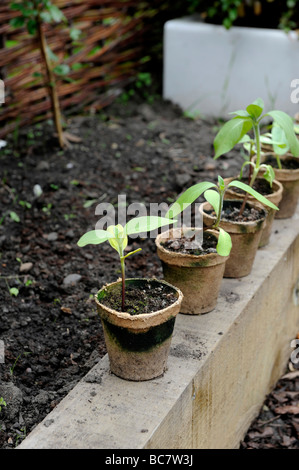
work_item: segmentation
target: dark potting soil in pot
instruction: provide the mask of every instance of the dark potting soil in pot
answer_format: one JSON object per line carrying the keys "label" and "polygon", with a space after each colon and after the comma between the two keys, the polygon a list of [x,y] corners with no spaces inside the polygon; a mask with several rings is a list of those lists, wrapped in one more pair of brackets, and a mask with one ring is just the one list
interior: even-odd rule
{"label": "dark potting soil in pot", "polygon": [[[234,222],[252,222],[260,220],[264,218],[266,213],[263,209],[258,209],[253,207],[248,204],[246,204],[242,215],[240,217],[240,211],[243,201],[235,201],[225,200],[223,204],[222,216],[222,220]],[[216,216],[214,210],[209,210],[211,211],[206,210],[206,213],[212,216]]]}
{"label": "dark potting soil in pot", "polygon": [[[298,170],[299,168],[299,159],[297,159],[292,157],[288,157],[280,160],[281,162],[282,169],[287,170]],[[275,157],[271,155],[266,157],[264,163],[270,165],[274,168],[278,169],[278,166],[277,161]]]}
{"label": "dark potting soil in pot", "polygon": [[217,252],[216,249],[217,243],[218,241],[216,236],[212,234],[207,232],[203,232],[203,239],[201,244],[199,240],[197,240],[194,234],[189,237],[187,234],[181,238],[173,238],[169,239],[161,244],[164,248],[171,251],[185,254],[196,255],[198,256]]}
{"label": "dark potting soil in pot", "polygon": [[[125,299],[125,311],[131,315],[147,314],[161,310],[171,305],[177,301],[177,297],[174,291],[166,285],[151,285],[150,283],[142,285],[142,287],[130,286],[132,285],[126,286]],[[121,304],[122,306],[122,296],[121,283],[109,288],[109,295],[99,301],[104,305],[116,311],[122,311]]]}
{"label": "dark potting soil in pot", "polygon": [[[267,196],[273,193],[273,190],[267,180],[263,178],[259,178],[254,181],[253,188],[255,190],[261,194],[265,196]],[[235,193],[242,194],[247,194],[243,190],[239,188],[233,187],[232,189]],[[248,185],[248,178],[245,177],[240,180],[244,183]]]}

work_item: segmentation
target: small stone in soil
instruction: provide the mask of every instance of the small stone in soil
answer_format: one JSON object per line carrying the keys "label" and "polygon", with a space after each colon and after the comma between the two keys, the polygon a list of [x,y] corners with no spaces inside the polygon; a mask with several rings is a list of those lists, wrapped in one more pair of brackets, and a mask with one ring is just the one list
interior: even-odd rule
{"label": "small stone in soil", "polygon": [[82,276],[78,274],[70,274],[66,276],[63,281],[63,284],[67,286],[75,284],[81,280]]}
{"label": "small stone in soil", "polygon": [[50,241],[56,241],[58,238],[58,233],[54,232],[52,232],[47,235],[47,240]]}
{"label": "small stone in soil", "polygon": [[182,237],[179,239],[170,239],[166,241],[161,243],[162,246],[171,251],[177,251],[184,254],[199,255],[209,254],[212,253],[216,253],[217,239],[214,235],[204,231],[203,238],[203,243],[201,244],[196,240],[187,237]]}
{"label": "small stone in soil", "polygon": [[20,266],[20,272],[26,272],[30,271],[33,266],[33,263],[31,262],[25,262],[27,263],[22,263]]}

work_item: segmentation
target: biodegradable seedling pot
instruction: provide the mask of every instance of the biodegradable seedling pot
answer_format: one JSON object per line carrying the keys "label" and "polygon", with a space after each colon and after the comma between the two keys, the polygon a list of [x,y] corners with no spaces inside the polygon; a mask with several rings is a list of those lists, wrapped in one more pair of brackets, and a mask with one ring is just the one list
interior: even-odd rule
{"label": "biodegradable seedling pot", "polygon": [[[267,214],[266,210],[262,208],[256,203],[248,202],[247,205],[261,211],[261,218],[255,221],[245,222],[239,222],[227,221],[224,214],[223,216],[220,225],[226,232],[230,234],[232,241],[232,248],[228,259],[225,265],[224,277],[229,278],[237,278],[244,277],[250,274],[259,244]],[[199,206],[199,210],[203,218],[203,222],[205,226],[210,227],[215,223],[216,218],[208,211],[212,211],[212,207],[207,201]],[[223,207],[224,213],[227,205],[232,202],[240,208],[242,203],[240,200],[224,200]]]}
{"label": "biodegradable seedling pot", "polygon": [[[259,247],[266,246],[269,242],[271,234],[273,222],[277,212],[276,210],[264,205],[256,200],[252,195],[248,195],[248,201],[258,205],[266,210],[267,214],[266,220],[260,238]],[[277,206],[278,206],[282,198],[283,192],[283,187],[281,183],[275,179],[272,184],[272,192],[264,197],[268,200]],[[225,197],[227,199],[240,200],[244,200],[244,191],[242,195],[233,188],[230,187],[226,192]],[[226,184],[233,180],[238,178],[226,178],[224,180]],[[260,179],[258,176],[257,180],[262,179],[260,180],[266,181],[261,177]]]}
{"label": "biodegradable seedling pot", "polygon": [[[174,238],[178,238],[191,229],[185,228],[177,228],[161,234],[156,239],[157,252],[162,264],[164,279],[168,282],[176,286],[182,291],[184,296],[180,311],[180,313],[187,314],[201,314],[209,312],[215,308],[225,268],[225,263],[229,256],[221,256],[217,253],[210,253],[201,255],[189,254],[171,251],[163,246],[164,241]],[[212,230],[207,231],[218,239],[219,232]]]}
{"label": "biodegradable seedling pot", "polygon": [[285,162],[294,162],[294,169],[288,169],[284,168],[280,169],[275,167],[276,158],[274,153],[268,153],[261,157],[262,162],[270,163],[270,161],[275,174],[275,179],[282,184],[283,190],[282,197],[278,205],[279,209],[275,215],[275,218],[281,219],[288,218],[292,217],[296,210],[297,205],[299,198],[299,159],[291,154],[280,155],[279,158],[282,164]]}
{"label": "biodegradable seedling pot", "polygon": [[143,381],[152,379],[162,375],[166,370],[167,362],[176,316],[179,313],[183,297],[182,292],[177,288],[164,281],[153,279],[126,279],[126,290],[131,286],[148,291],[154,287],[164,287],[166,296],[174,294],[176,300],[167,307],[150,313],[133,314],[115,310],[105,305],[105,299],[116,289],[120,288],[121,280],[104,286],[96,295],[95,299],[103,328],[105,341],[109,358],[111,372],[123,379],[135,381]]}

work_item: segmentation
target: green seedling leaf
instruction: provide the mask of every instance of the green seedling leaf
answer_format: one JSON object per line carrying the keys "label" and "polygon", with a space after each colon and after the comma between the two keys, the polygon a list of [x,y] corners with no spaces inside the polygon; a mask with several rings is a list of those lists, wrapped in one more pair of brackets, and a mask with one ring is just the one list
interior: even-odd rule
{"label": "green seedling leaf", "polygon": [[93,199],[85,201],[85,203],[83,205],[84,208],[88,208],[92,206],[96,201],[97,203],[97,199]]}
{"label": "green seedling leaf", "polygon": [[229,256],[232,246],[231,236],[225,231],[221,228],[219,226],[218,231],[219,229],[219,234],[218,241],[216,249],[219,255],[222,256]]}
{"label": "green seedling leaf", "polygon": [[47,46],[46,51],[47,49],[47,53],[51,61],[56,62],[60,61],[59,60],[58,56],[52,51],[50,47]]}
{"label": "green seedling leaf", "polygon": [[167,212],[165,216],[167,218],[174,218],[184,210],[191,204],[203,193],[207,190],[213,188],[218,188],[214,183],[207,182],[203,182],[192,186],[185,191],[176,201],[170,208]]}
{"label": "green seedling leaf", "polygon": [[19,292],[19,290],[17,288],[13,287],[9,289],[10,295],[13,296],[18,296]]}
{"label": "green seedling leaf", "polygon": [[248,185],[240,181],[238,181],[234,180],[228,184],[228,187],[236,187],[241,189],[248,193],[254,197],[260,202],[263,204],[268,206],[273,209],[278,210],[279,210],[277,206],[270,201],[265,197],[252,188]]}
{"label": "green seedling leaf", "polygon": [[23,25],[24,27],[25,19],[24,17],[17,17],[10,20],[10,25],[14,28],[21,28]]}
{"label": "green seedling leaf", "polygon": [[58,23],[66,19],[65,18],[65,17],[61,10],[55,5],[51,4],[48,5],[48,10],[53,20],[54,21]]}
{"label": "green seedling leaf", "polygon": [[252,142],[252,140],[248,134],[246,134],[240,139],[239,143],[243,143],[243,144],[245,143]]}
{"label": "green seedling leaf", "polygon": [[289,149],[289,147],[287,139],[284,130],[274,122],[271,131],[273,149],[276,154],[280,155],[284,155]]}
{"label": "green seedling leaf", "polygon": [[258,99],[248,106],[247,106],[246,110],[249,114],[254,120],[258,119],[261,114],[263,111],[264,107],[264,103],[262,99],[260,98],[258,98]]}
{"label": "green seedling leaf", "polygon": [[216,159],[220,156],[228,152],[238,143],[239,143],[243,136],[248,133],[251,129],[253,124],[251,118],[244,118],[236,117],[225,123],[216,136],[214,140],[214,146],[215,152],[214,159]]}
{"label": "green seedling leaf", "polygon": [[5,43],[5,47],[6,49],[18,46],[20,43],[19,41],[15,40],[6,40]]}
{"label": "green seedling leaf", "polygon": [[219,174],[218,176],[218,184],[220,191],[224,191],[225,189],[225,183],[223,179]]}
{"label": "green seedling leaf", "polygon": [[67,75],[70,71],[70,67],[66,64],[60,64],[60,65],[55,66],[53,70],[56,75],[63,76]]}
{"label": "green seedling leaf", "polygon": [[43,22],[48,23],[50,23],[52,20],[51,14],[47,11],[42,11],[44,12],[40,12],[40,16],[43,21]]}
{"label": "green seedling leaf", "polygon": [[271,165],[266,165],[262,164],[260,167],[261,169],[265,169],[265,174],[264,172],[263,176],[269,183],[272,188],[272,186],[273,182],[275,178],[275,174],[274,170]]}
{"label": "green seedling leaf", "polygon": [[232,115],[234,114],[238,116],[239,117],[247,118],[250,117],[249,113],[247,111],[243,110],[236,110],[238,111],[234,111],[227,114],[232,114]]}
{"label": "green seedling leaf", "polygon": [[267,115],[271,116],[276,124],[282,128],[285,134],[290,150],[294,156],[299,157],[299,142],[294,131],[294,125],[293,121],[289,115],[282,111],[275,110],[267,113]]}
{"label": "green seedling leaf", "polygon": [[[260,136],[260,141],[262,144],[275,145],[281,149],[284,149],[284,154],[286,151],[286,146],[288,149],[288,144],[286,143],[282,143],[282,141],[281,140],[273,139],[270,134],[267,133]],[[276,127],[279,129],[281,129],[277,126],[274,127]],[[285,134],[284,135],[285,137]]]}
{"label": "green seedling leaf", "polygon": [[9,215],[10,215],[10,218],[14,221],[18,223],[20,222],[20,219],[18,215],[13,211],[11,211]]}
{"label": "green seedling leaf", "polygon": [[73,26],[70,30],[70,36],[72,40],[77,41],[79,38],[81,34],[81,30],[78,29],[74,27]]}
{"label": "green seedling leaf", "polygon": [[111,235],[112,233],[112,237],[108,240],[111,246],[118,252],[119,256],[122,256],[124,250],[128,244],[128,238],[124,230],[124,227],[120,224],[119,224],[115,226],[112,225],[107,228],[107,233],[108,231]]}
{"label": "green seedling leaf", "polygon": [[217,217],[219,216],[220,204],[220,195],[217,191],[210,189],[212,190],[209,190],[205,191],[204,196],[207,201],[213,208],[215,212]]}
{"label": "green seedling leaf", "polygon": [[27,29],[29,33],[29,34],[34,35],[36,34],[37,28],[37,22],[34,18],[30,18],[27,23]]}
{"label": "green seedling leaf", "polygon": [[124,229],[127,235],[150,232],[159,228],[171,224],[177,221],[166,217],[165,218],[156,216],[144,216],[138,217],[133,219],[126,224]]}
{"label": "green seedling leaf", "polygon": [[81,237],[77,243],[78,247],[83,247],[87,245],[88,244],[99,244],[104,242],[111,238],[114,238],[112,234],[104,230],[94,230],[86,233]]}

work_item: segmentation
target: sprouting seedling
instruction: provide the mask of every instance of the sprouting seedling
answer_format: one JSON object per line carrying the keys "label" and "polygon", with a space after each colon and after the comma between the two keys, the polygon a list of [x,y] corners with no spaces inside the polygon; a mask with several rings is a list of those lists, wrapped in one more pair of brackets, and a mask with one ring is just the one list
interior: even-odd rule
{"label": "sprouting seedling", "polygon": [[0,398],[0,413],[2,409],[2,406],[6,407],[7,405],[7,404],[2,396]]}
{"label": "sprouting seedling", "polygon": [[108,226],[106,230],[93,230],[86,233],[78,240],[78,246],[82,247],[88,244],[100,244],[109,240],[110,245],[118,252],[121,266],[122,288],[122,311],[125,311],[125,259],[142,250],[140,248],[125,254],[125,250],[128,244],[128,236],[135,234],[139,234],[149,232],[170,224],[176,222],[175,220],[170,220],[170,218],[166,218],[155,216],[144,216],[140,217],[136,217],[130,220],[124,227],[121,224]]}
{"label": "sprouting seedling", "polygon": [[[284,131],[285,137],[291,152],[294,156],[299,156],[299,142],[295,134],[293,121],[289,115],[282,111],[278,110],[269,111],[268,113],[262,114],[264,109],[264,104],[263,99],[259,98],[245,108],[247,110],[240,110],[230,113],[236,116],[226,122],[217,134],[214,140],[215,159],[231,150],[236,145],[247,140],[250,144],[250,158],[253,145],[255,149],[256,157],[255,163],[251,158],[242,165],[239,179],[241,179],[244,167],[250,164],[250,177],[249,186],[252,187],[261,169],[265,171],[264,176],[271,186],[275,176],[272,166],[261,163],[261,141],[260,128],[262,120],[269,117],[273,119],[273,123]],[[254,139],[244,137],[253,129]],[[244,209],[245,203],[240,210]],[[246,204],[247,195],[244,201]]]}
{"label": "sprouting seedling", "polygon": [[243,190],[254,197],[260,202],[278,211],[278,207],[255,190],[248,185],[235,179],[226,185],[222,177],[218,175],[218,185],[211,182],[202,182],[194,185],[189,188],[182,194],[179,197],[171,207],[164,217],[174,218],[184,210],[200,196],[203,195],[206,200],[214,209],[216,216],[216,220],[212,227],[219,232],[219,235],[216,249],[219,255],[224,256],[229,256],[232,246],[231,238],[229,234],[220,227],[225,192],[230,187],[235,187]]}

